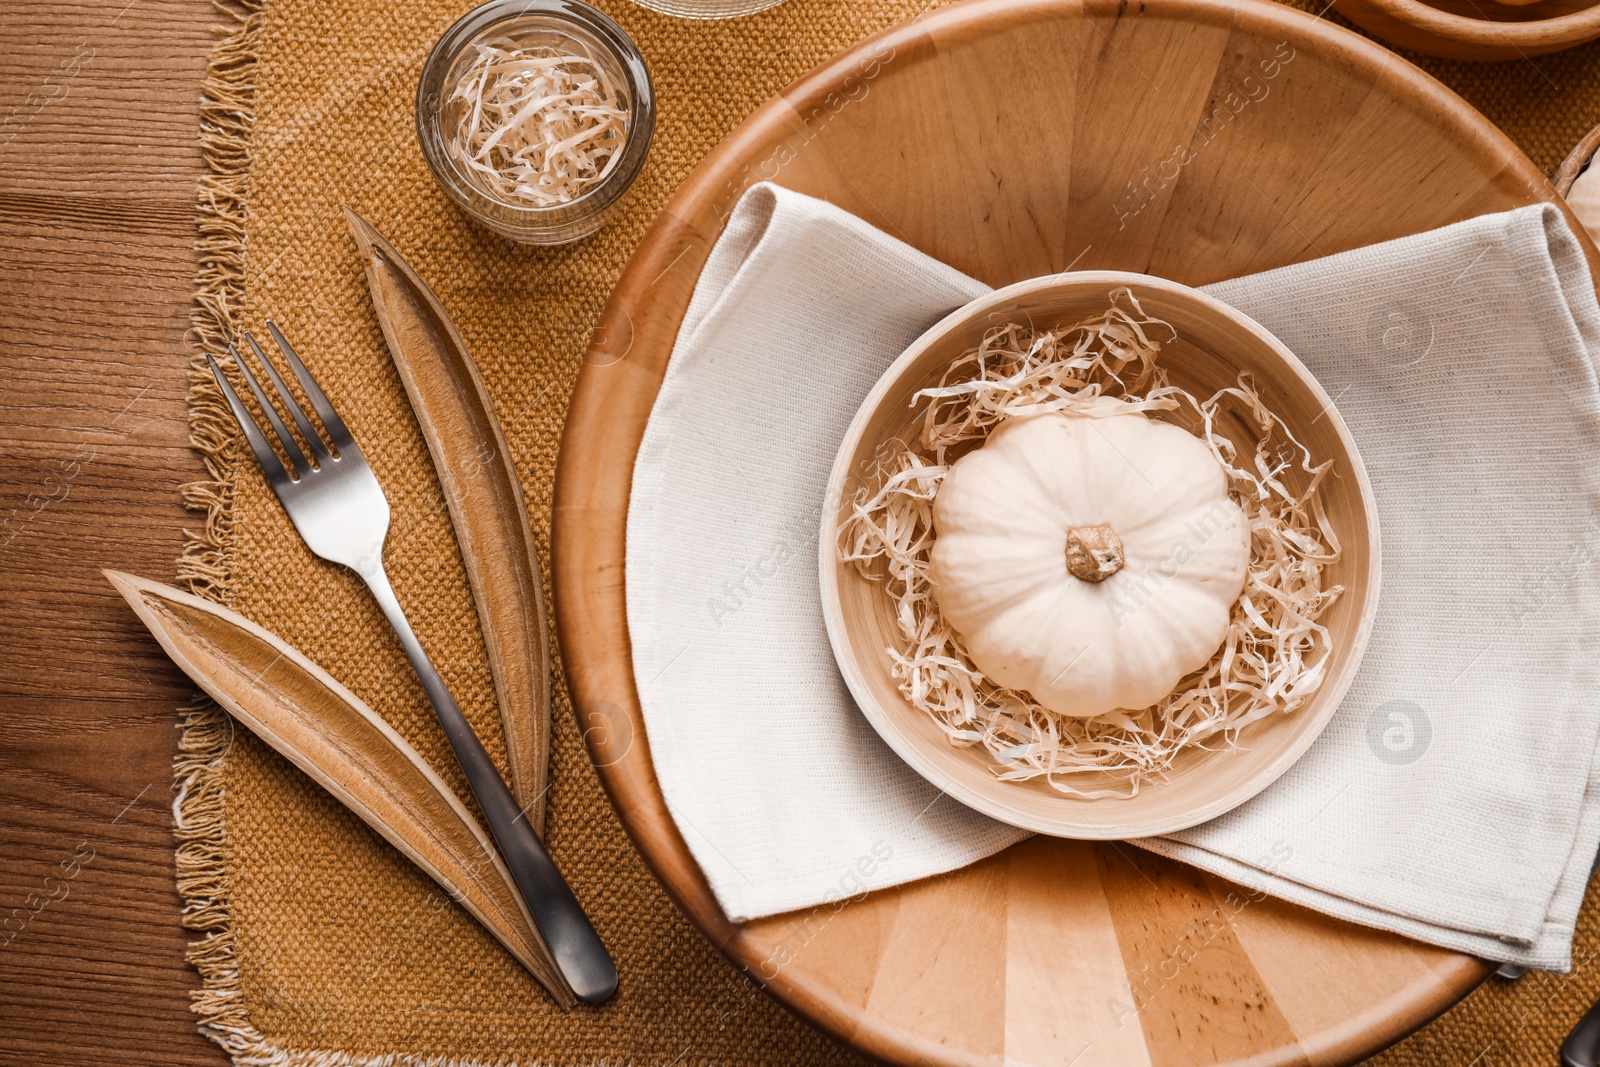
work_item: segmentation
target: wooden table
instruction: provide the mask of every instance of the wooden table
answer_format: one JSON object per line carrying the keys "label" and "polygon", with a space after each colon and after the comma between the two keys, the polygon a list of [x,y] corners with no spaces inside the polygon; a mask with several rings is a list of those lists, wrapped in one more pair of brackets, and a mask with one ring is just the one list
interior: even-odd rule
{"label": "wooden table", "polygon": [[0,260],[0,577],[0,628],[6,648],[0,668],[0,914],[10,917],[0,938],[0,1064],[219,1064],[225,1057],[195,1032],[187,1001],[197,978],[186,962],[173,869],[170,767],[177,740],[175,709],[194,689],[163,656],[99,572],[108,565],[169,578],[185,526],[196,522],[179,504],[178,486],[204,473],[187,445],[184,335],[195,267],[195,185],[204,170],[197,141],[199,95],[206,59],[222,19],[209,0],[115,0],[111,3],[6,0],[0,20]]}

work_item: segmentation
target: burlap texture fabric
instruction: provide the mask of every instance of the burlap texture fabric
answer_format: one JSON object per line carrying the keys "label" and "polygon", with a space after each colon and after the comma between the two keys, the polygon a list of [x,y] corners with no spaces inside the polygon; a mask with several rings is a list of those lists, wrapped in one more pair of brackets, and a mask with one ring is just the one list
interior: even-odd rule
{"label": "burlap texture fabric", "polygon": [[[548,549],[548,512],[560,432],[589,331],[625,261],[672,190],[733,126],[784,84],[853,41],[929,6],[922,0],[795,0],[757,17],[708,23],[674,20],[618,0],[600,3],[638,39],[656,78],[660,119],[653,154],[624,212],[594,239],[559,250],[522,249],[477,228],[449,205],[420,160],[411,119],[414,87],[428,48],[473,0],[262,0],[218,47],[209,72],[202,137],[212,171],[200,197],[203,262],[195,326],[214,352],[225,332],[273,317],[297,345],[358,437],[394,508],[387,560],[397,592],[449,685],[493,752],[500,744],[489,673],[462,565],[428,455],[377,327],[356,250],[339,211],[348,203],[390,237],[441,296],[480,364],[519,467],[542,551]],[[680,917],[630,846],[600,790],[558,679],[547,839],[626,976],[611,1005],[561,1014],[514,961],[395,850],[275,753],[208,707],[187,712],[178,776],[179,885],[204,987],[194,997],[201,1028],[242,1063],[507,1062],[550,1064],[815,1065],[861,1062],[763,997]],[[193,432],[215,481],[190,488],[189,503],[208,514],[179,565],[183,578],[296,644],[381,712],[465,796],[466,787],[396,641],[356,577],[311,556],[243,450],[200,363],[191,394]],[[1488,987],[1377,1064],[1550,1064],[1562,1034],[1600,988],[1594,913],[1581,928],[1575,974]],[[1420,61],[1510,133],[1548,171],[1600,116],[1600,46],[1527,62],[1485,65]]]}

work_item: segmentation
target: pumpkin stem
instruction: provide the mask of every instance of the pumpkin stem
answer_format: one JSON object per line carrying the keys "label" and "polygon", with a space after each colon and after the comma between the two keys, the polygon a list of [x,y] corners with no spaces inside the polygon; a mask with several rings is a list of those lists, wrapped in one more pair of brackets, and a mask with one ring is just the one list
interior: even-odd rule
{"label": "pumpkin stem", "polygon": [[1081,580],[1098,583],[1113,575],[1123,568],[1125,562],[1124,547],[1118,536],[1107,523],[1068,528],[1065,551],[1068,572]]}

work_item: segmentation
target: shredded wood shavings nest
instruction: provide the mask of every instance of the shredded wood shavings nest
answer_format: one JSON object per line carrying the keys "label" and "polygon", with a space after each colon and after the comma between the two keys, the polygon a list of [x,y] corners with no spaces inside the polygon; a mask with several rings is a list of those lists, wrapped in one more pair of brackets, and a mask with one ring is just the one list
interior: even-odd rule
{"label": "shredded wood shavings nest", "polygon": [[476,44],[477,55],[458,80],[445,104],[446,113],[460,113],[447,142],[448,153],[489,196],[514,205],[549,207],[571,202],[601,183],[618,164],[627,138],[628,104],[626,93],[599,64],[590,58],[545,47],[522,48],[502,41]]}
{"label": "shredded wood shavings nest", "polygon": [[[1331,648],[1329,631],[1318,622],[1343,587],[1321,588],[1322,569],[1340,558],[1341,548],[1323,510],[1319,488],[1333,461],[1315,464],[1309,452],[1262,402],[1248,374],[1204,401],[1170,384],[1157,359],[1163,342],[1177,337],[1170,325],[1146,315],[1131,291],[1122,288],[1107,311],[1065,329],[1039,330],[1014,323],[998,325],[950,368],[939,386],[916,393],[912,403],[926,403],[916,447],[890,441],[855,496],[838,540],[841,558],[884,586],[893,603],[901,644],[887,650],[899,688],[913,706],[929,714],[957,746],[980,746],[993,758],[1001,780],[1043,779],[1063,794],[1086,798],[1134,796],[1147,781],[1162,777],[1183,749],[1237,746],[1241,729],[1268,716],[1291,713],[1305,704],[1322,685]],[[1227,475],[1230,497],[1243,509],[1250,529],[1250,558],[1245,586],[1231,613],[1227,634],[1212,660],[1154,706],[1085,719],[1052,712],[1023,692],[992,683],[972,664],[960,637],[941,616],[928,579],[935,494],[954,459],[980,445],[1003,420],[1054,412],[1103,418],[1132,411],[1155,415],[1188,429],[1208,445]],[[1256,439],[1245,449],[1218,429],[1225,418],[1250,426]],[[1305,475],[1298,491],[1285,482],[1290,470]]]}

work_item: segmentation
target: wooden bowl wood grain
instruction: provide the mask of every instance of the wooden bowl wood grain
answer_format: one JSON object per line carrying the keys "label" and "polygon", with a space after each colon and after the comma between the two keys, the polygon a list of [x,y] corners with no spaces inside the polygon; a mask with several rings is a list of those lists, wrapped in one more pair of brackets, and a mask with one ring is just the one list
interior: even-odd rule
{"label": "wooden bowl wood grain", "polygon": [[[819,540],[822,609],[841,671],[864,715],[892,749],[921,775],[965,805],[1003,822],[1059,837],[1101,840],[1157,836],[1202,823],[1240,805],[1282,775],[1320,734],[1352,681],[1373,628],[1380,584],[1380,537],[1372,491],[1354,441],[1332,401],[1303,364],[1276,338],[1252,319],[1200,291],[1163,279],[1125,272],[1093,271],[1054,275],[1017,283],[977,299],[930,328],[892,364],[868,395],[842,441],[829,483]],[[1178,338],[1164,343],[1159,360],[1173,384],[1203,400],[1249,373],[1264,403],[1311,452],[1316,463],[1331,459],[1335,467],[1319,489],[1343,556],[1324,571],[1324,587],[1345,589],[1321,620],[1332,636],[1327,681],[1306,705],[1289,714],[1269,717],[1243,731],[1238,747],[1192,748],[1178,755],[1167,777],[1146,783],[1134,796],[1090,799],[1065,795],[1042,781],[1002,781],[992,757],[982,747],[956,747],[928,714],[914,707],[899,690],[886,649],[903,645],[885,586],[839,558],[836,546],[852,500],[885,442],[916,440],[924,406],[914,402],[917,391],[940,384],[950,367],[999,322],[1031,323],[1039,330],[1067,326],[1105,310],[1118,289],[1128,288],[1147,314],[1171,324]],[[1256,431],[1233,412],[1215,426],[1247,456],[1255,454]],[[1122,790],[1123,780],[1106,773],[1073,780],[1083,790]],[[1307,477],[1290,471],[1290,489],[1304,489]]]}

